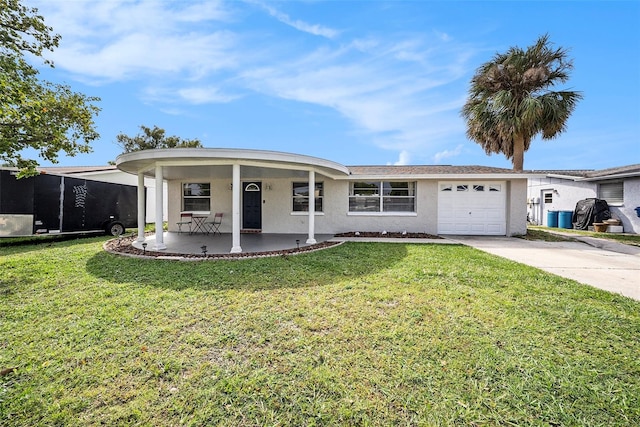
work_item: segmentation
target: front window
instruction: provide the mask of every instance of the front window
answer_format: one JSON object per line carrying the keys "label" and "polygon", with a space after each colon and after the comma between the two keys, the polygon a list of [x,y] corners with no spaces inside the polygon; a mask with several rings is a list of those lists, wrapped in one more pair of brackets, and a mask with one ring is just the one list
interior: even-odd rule
{"label": "front window", "polygon": [[210,211],[210,183],[183,183],[183,211]]}
{"label": "front window", "polygon": [[415,212],[415,182],[383,182],[383,202],[382,204],[384,212]]}
{"label": "front window", "polygon": [[349,208],[349,212],[380,212],[380,182],[353,182],[350,187]]}
{"label": "front window", "polygon": [[[293,185],[292,195],[293,199],[293,212],[309,212],[309,182],[294,182]],[[316,182],[314,195],[315,203],[315,212],[323,212],[323,198],[324,194],[323,187],[323,182]]]}
{"label": "front window", "polygon": [[350,183],[349,212],[415,212],[415,182],[407,182],[368,181],[364,182],[354,182]]}

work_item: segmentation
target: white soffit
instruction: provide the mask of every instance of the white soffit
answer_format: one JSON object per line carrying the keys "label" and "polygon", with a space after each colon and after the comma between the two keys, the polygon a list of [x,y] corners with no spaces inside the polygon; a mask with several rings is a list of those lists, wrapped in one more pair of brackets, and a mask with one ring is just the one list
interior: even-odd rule
{"label": "white soffit", "polygon": [[145,150],[120,155],[116,160],[117,168],[123,171],[134,174],[141,172],[148,176],[155,176],[155,165],[163,165],[163,176],[167,179],[196,178],[221,178],[230,177],[233,163],[241,166],[242,177],[259,178],[269,178],[306,176],[309,170],[313,170],[320,174],[335,178],[348,175],[349,171],[346,166],[327,160],[314,157],[280,152],[259,150],[198,148],[179,148],[175,149]]}

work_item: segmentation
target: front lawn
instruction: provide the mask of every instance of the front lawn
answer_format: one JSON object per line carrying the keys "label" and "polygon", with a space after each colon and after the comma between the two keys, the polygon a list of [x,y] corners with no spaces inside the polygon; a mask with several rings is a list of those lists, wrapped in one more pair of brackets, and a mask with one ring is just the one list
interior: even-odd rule
{"label": "front lawn", "polygon": [[640,425],[640,303],[462,246],[377,243],[351,243],[306,255],[237,261],[184,262],[122,258],[102,251],[103,237],[86,240],[0,248],[0,424],[20,426],[146,425],[151,426],[200,425],[247,426],[282,425]]}

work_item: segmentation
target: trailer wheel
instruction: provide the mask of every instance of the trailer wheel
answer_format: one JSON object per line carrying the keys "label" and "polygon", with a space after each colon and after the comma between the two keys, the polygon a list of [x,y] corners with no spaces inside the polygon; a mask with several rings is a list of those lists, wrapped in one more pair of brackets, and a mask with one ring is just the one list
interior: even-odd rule
{"label": "trailer wheel", "polygon": [[125,233],[125,228],[123,224],[119,222],[113,222],[108,225],[106,229],[106,235],[119,236]]}

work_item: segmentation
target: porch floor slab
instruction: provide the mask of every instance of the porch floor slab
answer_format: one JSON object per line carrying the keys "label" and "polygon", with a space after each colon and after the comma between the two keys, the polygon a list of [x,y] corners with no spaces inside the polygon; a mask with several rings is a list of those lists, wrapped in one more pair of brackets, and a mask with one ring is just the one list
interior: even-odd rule
{"label": "porch floor slab", "polygon": [[[215,234],[196,234],[169,232],[164,232],[163,241],[167,248],[159,252],[179,254],[203,254],[202,246],[206,246],[206,250],[208,255],[221,254],[229,254],[232,247],[232,237],[231,233]],[[300,248],[311,246],[305,242],[309,239],[307,234],[284,234],[262,233],[241,234],[240,243],[243,253],[253,253],[277,251]],[[155,250],[156,235],[146,236],[145,242],[147,245],[146,249],[150,251]],[[315,234],[316,243],[321,243],[331,239],[334,235],[326,234]],[[132,246],[142,250],[142,242],[135,241]]]}

